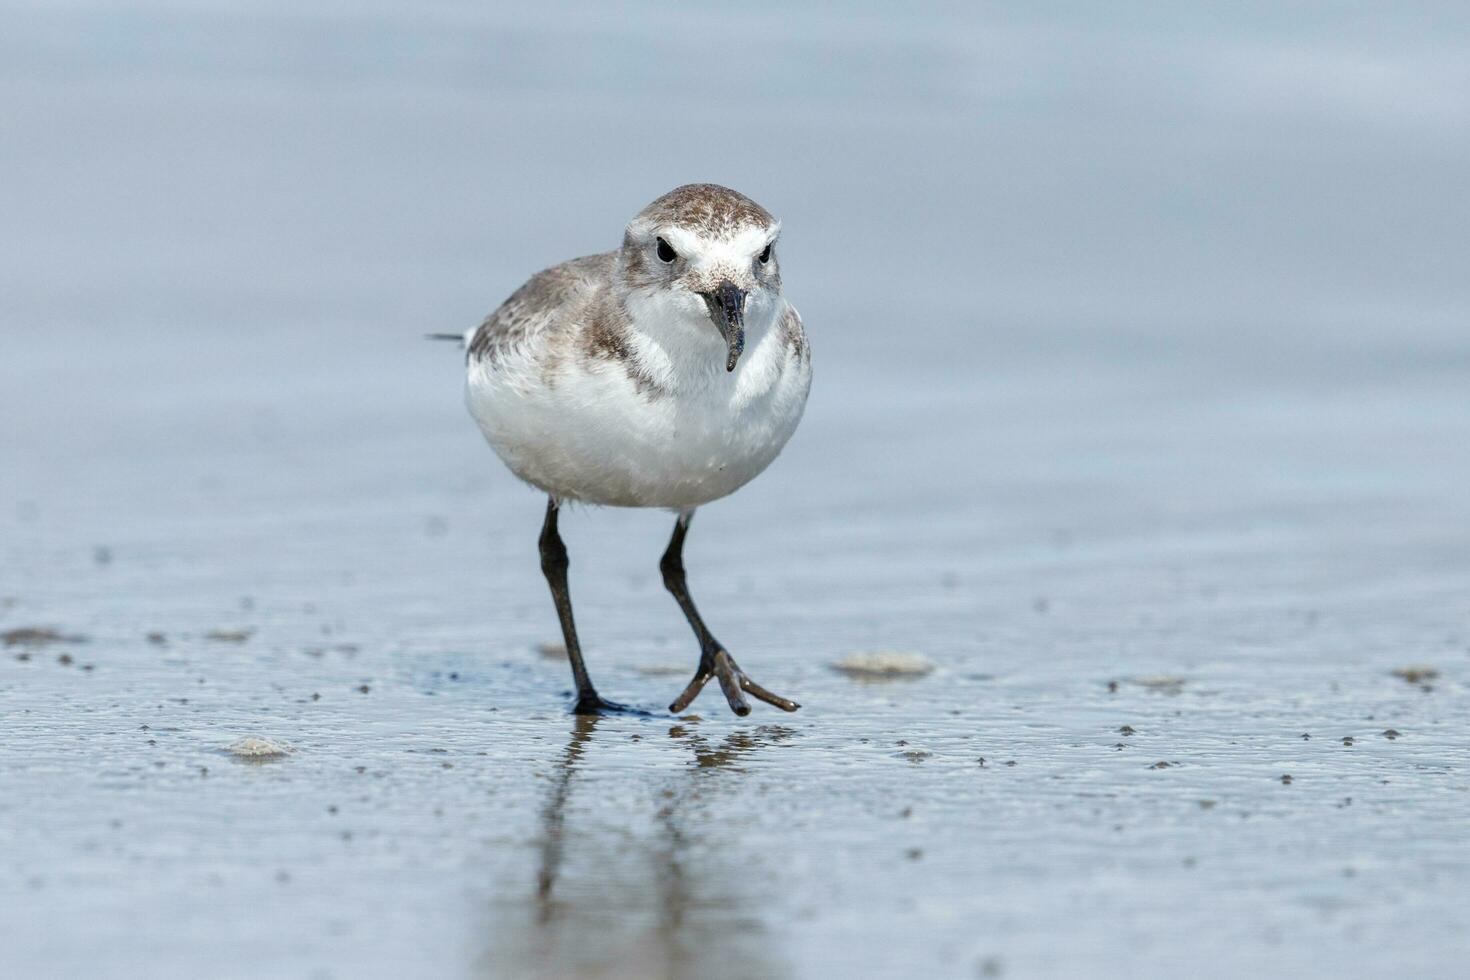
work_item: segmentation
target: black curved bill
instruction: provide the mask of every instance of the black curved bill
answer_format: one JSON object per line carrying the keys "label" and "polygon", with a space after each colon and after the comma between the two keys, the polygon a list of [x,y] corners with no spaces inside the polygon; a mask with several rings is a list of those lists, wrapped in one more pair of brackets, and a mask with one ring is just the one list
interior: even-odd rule
{"label": "black curved bill", "polygon": [[728,345],[727,372],[732,372],[743,351],[745,339],[744,324],[744,305],[747,293],[727,280],[722,282],[714,291],[701,294],[709,308],[711,318]]}

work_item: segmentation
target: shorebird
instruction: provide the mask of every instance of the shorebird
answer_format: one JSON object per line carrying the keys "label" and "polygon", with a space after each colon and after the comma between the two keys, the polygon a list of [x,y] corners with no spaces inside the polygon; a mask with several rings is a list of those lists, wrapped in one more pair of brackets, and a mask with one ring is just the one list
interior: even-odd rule
{"label": "shorebird", "polygon": [[596,714],[627,709],[600,697],[588,674],[575,627],[567,577],[569,562],[557,525],[564,502],[668,509],[678,516],[659,565],[664,581],[700,642],[700,658],[692,680],[669,707],[675,714],[685,709],[714,677],[733,711],[742,717],[751,711],[746,694],[789,712],[800,706],[752,682],[705,624],[687,588],[682,551],[695,509],[732,493],[762,472],[783,449],[802,416],[811,380],[810,351],[800,316],[783,295],[776,244],[781,225],[765,209],[740,193],[714,184],[689,184],[657,198],[627,223],[620,249],[568,261],[536,274],[477,327],[455,336],[466,348],[468,408],[490,445],[514,474],[549,497],[539,540],[541,564],[560,622],[576,688],[575,713]]}

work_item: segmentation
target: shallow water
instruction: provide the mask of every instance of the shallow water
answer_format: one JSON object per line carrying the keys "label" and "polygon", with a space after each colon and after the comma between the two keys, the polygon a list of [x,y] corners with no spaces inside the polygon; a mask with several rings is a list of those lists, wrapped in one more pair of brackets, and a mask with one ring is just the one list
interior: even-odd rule
{"label": "shallow water", "polygon": [[[548,14],[266,9],[252,17],[168,5],[106,12],[15,7],[0,84],[13,137],[0,155],[0,196],[10,233],[0,245],[0,630],[55,628],[0,649],[0,974],[76,976],[1457,976],[1470,948],[1463,896],[1469,884],[1470,340],[1465,331],[1463,104],[1440,98],[1463,70],[1444,31],[1274,21],[1265,7],[1235,23],[1011,21],[954,10],[892,23],[876,8],[841,22],[756,12],[782,37],[753,74],[767,139],[727,138],[743,94],[680,43],[729,24],[724,13],[685,13],[668,34],[652,13],[572,29]],[[650,196],[691,177],[744,187],[786,219],[784,276],[811,329],[818,372],[807,421],[768,475],[697,517],[687,553],[692,588],[713,627],[754,678],[805,707],[735,719],[709,689],[685,717],[570,718],[565,664],[537,650],[559,639],[533,546],[543,503],[500,469],[461,408],[459,358],[418,334],[472,324],[535,267],[616,243],[619,225]],[[592,675],[606,695],[659,711],[684,685],[697,653],[655,567],[672,521],[659,513],[575,510],[563,522]],[[886,649],[919,652],[937,665],[926,677],[865,682],[829,668],[848,653]],[[269,761],[234,758],[226,747],[253,735],[295,750]],[[587,145],[619,148],[589,169]]]}

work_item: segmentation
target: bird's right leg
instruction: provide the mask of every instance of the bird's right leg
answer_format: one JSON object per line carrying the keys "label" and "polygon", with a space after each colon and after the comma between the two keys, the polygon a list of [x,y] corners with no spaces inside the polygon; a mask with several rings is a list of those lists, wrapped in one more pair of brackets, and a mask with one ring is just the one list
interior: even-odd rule
{"label": "bird's right leg", "polygon": [[581,653],[574,622],[567,577],[569,561],[566,549],[559,534],[557,524],[559,505],[555,497],[549,497],[547,509],[539,541],[542,570],[550,588],[560,622],[576,688],[576,701],[572,711],[577,714],[596,714],[628,710],[622,705],[606,701],[598,695],[590,679]]}
{"label": "bird's right leg", "polygon": [[683,547],[692,512],[680,515],[660,565],[665,586],[675,598],[695,633],[701,647],[701,657],[694,677],[681,694],[670,706],[670,711],[676,714],[688,707],[710,679],[717,678],[731,708],[738,716],[747,716],[752,709],[744,696],[746,692],[763,701],[788,712],[798,711],[800,704],[776,695],[752,681],[705,625],[688,591],[682,556]]}

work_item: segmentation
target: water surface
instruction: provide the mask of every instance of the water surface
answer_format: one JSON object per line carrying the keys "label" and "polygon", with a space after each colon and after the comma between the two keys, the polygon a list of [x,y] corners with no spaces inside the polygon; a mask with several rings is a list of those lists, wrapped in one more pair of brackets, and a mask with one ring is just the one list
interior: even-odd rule
{"label": "water surface", "polygon": [[[1457,976],[1466,957],[1470,719],[1470,438],[1464,29],[1453,8],[1398,8],[1372,22],[1268,5],[1101,20],[1090,5],[1046,17],[866,6],[847,13],[552,10],[507,15],[437,4],[410,15],[389,6],[8,5],[0,82],[7,132],[0,158],[0,631],[49,627],[64,638],[0,648],[0,974],[76,976]],[[692,587],[713,627],[755,679],[805,707],[733,719],[711,688],[686,717],[575,719],[565,714],[566,666],[536,649],[558,637],[533,546],[543,503],[500,468],[460,406],[458,357],[418,335],[472,324],[538,267],[616,245],[623,221],[659,192],[697,178],[741,187],[785,219],[783,273],[812,333],[817,375],[806,422],[769,474],[698,516],[687,552]],[[563,519],[592,674],[608,696],[657,709],[682,688],[698,654],[655,568],[672,521],[662,514],[579,510]],[[918,651],[937,665],[920,679],[864,684],[828,668],[839,656],[872,648]],[[244,735],[289,741],[293,755],[245,763],[222,751]]]}

